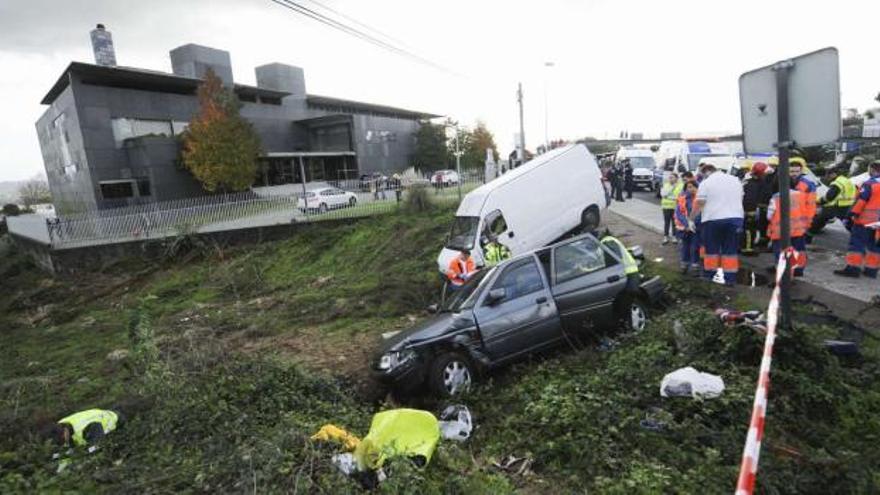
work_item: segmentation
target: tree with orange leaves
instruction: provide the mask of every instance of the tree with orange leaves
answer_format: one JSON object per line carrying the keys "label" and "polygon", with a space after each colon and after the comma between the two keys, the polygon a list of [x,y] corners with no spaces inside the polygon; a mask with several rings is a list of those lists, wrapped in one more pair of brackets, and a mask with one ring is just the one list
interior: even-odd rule
{"label": "tree with orange leaves", "polygon": [[258,157],[261,149],[260,140],[249,122],[243,119],[239,113],[240,103],[235,95],[230,89],[223,87],[221,79],[209,69],[198,89],[197,93],[200,106],[199,113],[194,116],[183,136],[183,164],[208,192],[230,192],[246,190],[252,185],[256,175]]}

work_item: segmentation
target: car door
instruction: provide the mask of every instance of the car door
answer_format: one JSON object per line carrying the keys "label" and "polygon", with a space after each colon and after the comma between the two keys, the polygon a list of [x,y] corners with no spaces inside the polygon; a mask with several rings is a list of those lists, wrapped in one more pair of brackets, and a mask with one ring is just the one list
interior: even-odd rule
{"label": "car door", "polygon": [[[526,352],[556,343],[562,338],[561,329],[556,307],[549,290],[547,282],[533,255],[513,261],[500,269],[502,270],[482,296],[474,311],[486,351],[493,361],[505,360]],[[504,289],[507,295],[499,301],[491,301],[489,295],[495,289]]]}
{"label": "car door", "polygon": [[586,325],[611,323],[614,317],[614,302],[617,296],[626,286],[626,277],[622,263],[614,256],[594,236],[585,236],[557,246],[553,249],[551,267],[552,295],[556,302],[563,328],[568,331],[580,329]]}

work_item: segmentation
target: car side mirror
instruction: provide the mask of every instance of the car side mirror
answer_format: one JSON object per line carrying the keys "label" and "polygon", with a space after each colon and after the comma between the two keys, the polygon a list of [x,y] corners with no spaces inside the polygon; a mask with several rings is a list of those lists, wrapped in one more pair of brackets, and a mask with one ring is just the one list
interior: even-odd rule
{"label": "car side mirror", "polygon": [[506,298],[506,288],[499,288],[490,290],[487,296],[486,300],[487,304],[492,305],[496,304]]}
{"label": "car side mirror", "polygon": [[434,314],[438,313],[440,308],[438,304],[434,303],[426,307],[426,311],[429,313]]}

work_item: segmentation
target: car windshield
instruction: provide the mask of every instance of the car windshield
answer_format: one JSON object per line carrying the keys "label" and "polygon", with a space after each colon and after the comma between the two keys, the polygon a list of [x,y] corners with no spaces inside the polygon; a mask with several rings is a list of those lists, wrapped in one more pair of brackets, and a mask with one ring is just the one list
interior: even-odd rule
{"label": "car windshield", "polygon": [[449,239],[445,248],[456,250],[461,250],[465,249],[469,250],[473,249],[480,217],[456,217],[452,227]]}
{"label": "car windshield", "polygon": [[655,168],[655,160],[651,157],[630,157],[629,159],[633,169],[637,169],[642,168],[647,169],[651,169]]}
{"label": "car windshield", "polygon": [[479,288],[481,283],[494,268],[483,269],[477,272],[460,288],[451,295],[442,309],[445,312],[457,312],[469,307],[473,306],[474,302],[477,297],[478,293],[477,289]]}

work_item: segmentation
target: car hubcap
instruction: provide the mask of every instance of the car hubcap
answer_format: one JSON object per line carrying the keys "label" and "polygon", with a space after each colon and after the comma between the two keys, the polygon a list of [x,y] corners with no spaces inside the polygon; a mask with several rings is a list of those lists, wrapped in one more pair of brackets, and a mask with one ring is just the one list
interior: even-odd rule
{"label": "car hubcap", "polygon": [[631,325],[633,329],[639,331],[643,329],[647,321],[647,317],[643,308],[639,305],[634,304],[631,308]]}
{"label": "car hubcap", "polygon": [[452,361],[444,368],[443,379],[445,388],[450,395],[454,395],[458,393],[466,391],[469,387],[471,383],[471,377],[470,372],[466,365],[459,361]]}

